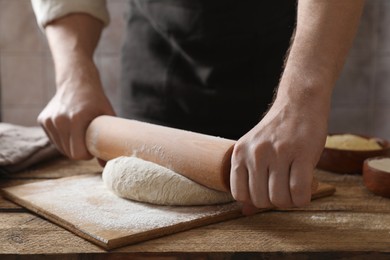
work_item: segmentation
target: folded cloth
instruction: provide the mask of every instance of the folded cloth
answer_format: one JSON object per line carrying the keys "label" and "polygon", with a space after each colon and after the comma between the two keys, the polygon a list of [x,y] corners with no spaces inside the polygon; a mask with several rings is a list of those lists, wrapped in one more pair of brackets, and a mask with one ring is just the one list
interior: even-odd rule
{"label": "folded cloth", "polygon": [[60,154],[51,143],[49,139],[41,127],[29,127],[21,126],[5,123],[0,123],[0,167],[2,172],[14,172],[23,170],[36,163],[58,156]]}

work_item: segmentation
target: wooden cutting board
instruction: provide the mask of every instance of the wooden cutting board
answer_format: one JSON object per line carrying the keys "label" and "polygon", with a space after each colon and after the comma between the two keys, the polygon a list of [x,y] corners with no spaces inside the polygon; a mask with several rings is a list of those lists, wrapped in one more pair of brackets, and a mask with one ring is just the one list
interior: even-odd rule
{"label": "wooden cutting board", "polygon": [[[100,173],[36,182],[3,189],[3,195],[7,198],[84,238],[106,249],[111,249],[185,230],[242,216],[240,212],[240,205],[235,202],[221,205],[184,207],[160,206],[126,200],[118,197],[105,188]],[[335,190],[332,186],[321,183],[313,198],[317,198],[333,194]]]}

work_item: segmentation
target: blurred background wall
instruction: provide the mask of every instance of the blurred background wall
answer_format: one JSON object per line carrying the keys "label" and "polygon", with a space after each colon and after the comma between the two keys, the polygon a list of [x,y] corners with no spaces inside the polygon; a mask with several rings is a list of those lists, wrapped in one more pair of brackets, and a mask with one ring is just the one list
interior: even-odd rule
{"label": "blurred background wall", "polygon": [[[368,0],[366,5],[357,36],[355,40],[342,73],[335,88],[329,125],[329,132],[348,132],[372,135],[384,138],[390,139],[390,0]],[[0,55],[1,109],[2,121],[22,125],[36,125],[36,117],[55,92],[53,65],[45,38],[36,24],[34,15],[29,0],[0,0]],[[117,110],[119,101],[120,53],[124,24],[124,20],[127,10],[127,0],[108,0],[108,5],[111,16],[111,23],[104,31],[96,53],[95,58],[101,73],[101,77],[107,94]]]}

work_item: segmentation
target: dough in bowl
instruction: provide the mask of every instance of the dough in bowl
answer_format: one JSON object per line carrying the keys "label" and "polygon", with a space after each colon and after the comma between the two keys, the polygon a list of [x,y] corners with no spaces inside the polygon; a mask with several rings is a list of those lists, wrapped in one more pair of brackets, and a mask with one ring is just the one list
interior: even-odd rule
{"label": "dough in bowl", "polygon": [[230,202],[234,200],[230,194],[210,189],[191,180],[171,170],[151,162],[134,157],[126,157],[122,156],[108,161],[103,171],[103,181],[107,188],[120,197],[141,202],[163,205],[175,205],[184,206],[217,204]]}

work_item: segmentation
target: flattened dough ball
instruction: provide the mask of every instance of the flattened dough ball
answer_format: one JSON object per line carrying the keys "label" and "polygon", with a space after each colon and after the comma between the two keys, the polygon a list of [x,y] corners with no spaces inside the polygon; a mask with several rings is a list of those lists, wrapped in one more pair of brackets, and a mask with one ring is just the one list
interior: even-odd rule
{"label": "flattened dough ball", "polygon": [[225,203],[230,202],[234,200],[230,194],[210,189],[195,182],[171,170],[151,162],[134,157],[126,157],[122,156],[108,161],[103,171],[103,179],[105,186],[118,196],[124,198],[141,202],[163,205],[178,205],[182,206],[201,205],[207,205]]}

